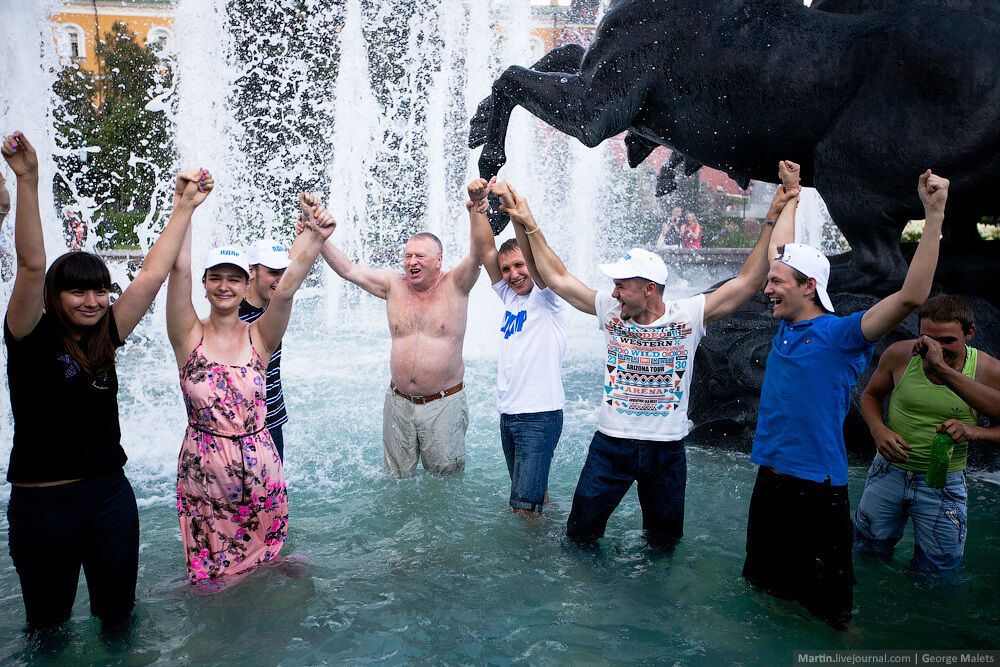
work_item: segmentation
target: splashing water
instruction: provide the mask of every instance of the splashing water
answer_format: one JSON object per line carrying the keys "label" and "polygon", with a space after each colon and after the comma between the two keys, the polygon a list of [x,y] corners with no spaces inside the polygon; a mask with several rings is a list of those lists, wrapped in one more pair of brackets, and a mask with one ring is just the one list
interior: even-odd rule
{"label": "splashing water", "polygon": [[[304,575],[275,566],[217,597],[192,597],[186,590],[173,499],[175,460],[185,421],[173,356],[166,341],[162,297],[119,355],[121,420],[129,474],[141,507],[140,601],[130,654],[143,661],[305,663],[384,659],[394,662],[593,662],[646,660],[701,664],[785,660],[793,647],[857,648],[861,639],[833,634],[793,606],[751,593],[738,574],[753,471],[744,454],[690,449],[686,537],[673,555],[650,551],[641,537],[641,514],[632,492],[614,515],[602,548],[583,554],[562,539],[576,481],[595,423],[601,383],[602,341],[594,319],[577,314],[571,327],[566,372],[566,426],[554,459],[549,491],[554,502],[537,522],[521,522],[508,509],[509,480],[500,448],[493,397],[500,305],[483,274],[472,295],[465,350],[471,419],[464,476],[391,481],[381,473],[381,395],[388,384],[388,341],[383,304],[321,267],[298,298],[281,365],[291,420],[285,430],[292,522],[287,552],[310,559]],[[290,241],[298,190],[315,190],[340,221],[333,239],[358,262],[395,268],[407,235],[426,228],[443,238],[446,266],[454,266],[469,249],[464,183],[475,175],[477,154],[465,148],[469,117],[505,65],[534,63],[529,0],[489,3],[479,0],[350,0],[310,3],[179,0],[176,6],[176,87],[150,92],[150,110],[169,116],[179,165],[211,168],[219,186],[195,216],[195,272],[209,244],[246,241],[265,233]],[[1000,583],[994,567],[1000,548],[987,537],[1000,531],[1000,489],[974,477],[970,541],[964,570],[943,584],[910,577],[901,556],[890,564],[859,562],[858,617],[866,648],[951,646],[953,636],[970,645],[998,645]],[[623,184],[625,171],[606,148],[586,149],[518,110],[512,118],[505,177],[527,198],[550,243],[576,275],[595,288],[608,286],[594,266],[626,245],[632,194]],[[16,7],[0,24],[0,90],[0,130],[24,129],[42,154],[42,202],[51,202],[55,171],[51,89],[55,59],[47,31],[48,6],[12,2]],[[0,561],[0,662],[28,662],[43,655],[21,636],[17,577],[5,554]],[[77,639],[59,656],[67,662],[112,662],[121,654],[96,639],[82,587],[69,631]],[[42,208],[50,261],[64,246],[54,206]],[[0,408],[0,462],[8,458],[12,429],[6,394]],[[0,238],[4,300],[10,295],[10,224]],[[149,214],[139,244],[146,248],[163,221]],[[855,501],[864,480],[863,462],[856,462],[850,482]],[[724,276],[672,288],[691,294]],[[58,418],[78,418],[69,406],[58,406]],[[124,262],[116,262],[116,280],[127,282]],[[169,174],[157,186],[168,192]]]}

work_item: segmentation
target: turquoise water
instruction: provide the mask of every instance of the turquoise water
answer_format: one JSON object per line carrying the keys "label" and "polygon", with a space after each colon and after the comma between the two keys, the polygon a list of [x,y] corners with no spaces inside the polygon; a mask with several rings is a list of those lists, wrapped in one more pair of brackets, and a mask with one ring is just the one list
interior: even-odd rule
{"label": "turquoise water", "polygon": [[[163,344],[141,340],[122,355],[122,374],[142,370],[121,396],[131,479],[140,499],[142,527],[138,603],[133,631],[125,645],[104,642],[89,614],[83,577],[75,609],[58,646],[40,646],[25,640],[18,582],[5,547],[0,555],[0,663],[87,663],[303,664],[361,662],[468,664],[582,664],[637,661],[689,664],[790,663],[793,650],[831,648],[1000,648],[1000,487],[990,475],[970,478],[970,533],[962,571],[947,578],[913,576],[905,570],[913,542],[909,532],[891,563],[858,558],[855,629],[837,634],[796,606],[752,592],[741,577],[747,506],[755,472],[744,454],[689,448],[686,535],[673,554],[653,551],[642,540],[638,503],[633,489],[609,522],[608,534],[597,551],[578,550],[563,535],[575,485],[595,424],[600,382],[600,348],[581,344],[566,364],[567,405],[564,435],[556,452],[550,484],[551,504],[539,520],[527,522],[509,513],[509,486],[492,398],[495,359],[487,346],[467,345],[469,398],[472,416],[463,476],[392,481],[381,474],[381,395],[388,381],[383,316],[378,313],[354,323],[365,335],[336,330],[328,337],[299,331],[286,342],[285,374],[292,422],[286,427],[287,476],[290,490],[291,526],[284,554],[307,560],[307,566],[266,567],[233,589],[206,598],[188,592],[172,494],[174,461],[184,426],[176,375]],[[864,461],[851,468],[851,501],[856,504],[863,483]],[[581,318],[584,340],[599,333]]]}

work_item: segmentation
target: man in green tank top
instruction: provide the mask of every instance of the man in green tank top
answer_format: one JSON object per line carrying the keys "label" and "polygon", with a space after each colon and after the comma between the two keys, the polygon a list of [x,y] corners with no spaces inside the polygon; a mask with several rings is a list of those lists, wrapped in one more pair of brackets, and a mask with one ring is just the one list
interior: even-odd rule
{"label": "man in green tank top", "polygon": [[[944,382],[939,372],[925,371],[926,362],[918,353],[932,346],[953,374],[960,374],[973,382],[1000,391],[1000,361],[968,345],[975,332],[972,309],[965,301],[946,294],[927,300],[918,314],[921,339],[896,342],[882,354],[877,368],[861,398],[861,411],[879,450],[867,476],[865,488],[855,516],[855,548],[860,552],[891,556],[904,531],[907,517],[913,520],[915,545],[911,567],[917,571],[932,572],[955,569],[961,563],[966,538],[967,494],[964,471],[970,441],[1000,443],[1000,426],[981,427],[964,383]],[[934,434],[947,433],[956,442],[944,489],[931,488],[925,482]],[[883,423],[883,410],[887,401],[886,419]]]}

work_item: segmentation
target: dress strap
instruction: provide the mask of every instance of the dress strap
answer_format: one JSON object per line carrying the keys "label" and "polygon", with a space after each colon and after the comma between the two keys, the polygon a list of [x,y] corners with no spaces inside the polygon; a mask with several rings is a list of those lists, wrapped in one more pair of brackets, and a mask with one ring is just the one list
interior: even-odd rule
{"label": "dress strap", "polygon": [[196,345],[191,351],[188,356],[185,362],[184,366],[187,366],[192,360],[195,356],[198,351],[202,346],[204,338],[203,335]]}

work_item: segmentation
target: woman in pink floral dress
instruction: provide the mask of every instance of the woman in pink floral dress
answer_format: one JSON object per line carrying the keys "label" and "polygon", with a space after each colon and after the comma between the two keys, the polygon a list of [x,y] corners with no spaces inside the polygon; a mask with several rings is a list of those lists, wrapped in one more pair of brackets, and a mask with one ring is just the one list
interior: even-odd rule
{"label": "woman in pink floral dress", "polygon": [[249,266],[241,249],[232,245],[211,249],[202,280],[211,309],[207,319],[198,319],[191,298],[192,288],[190,231],[169,279],[167,306],[168,333],[180,370],[180,379],[188,414],[188,425],[178,460],[177,506],[189,583],[215,590],[279,555],[288,530],[288,505],[282,466],[272,439],[265,427],[266,403],[265,364],[284,334],[290,316],[293,296],[312,266],[322,246],[335,227],[334,219],[311,195],[304,194],[299,197],[306,222],[290,251],[291,263],[280,280],[266,312],[251,325],[239,320],[238,309],[247,289]]}

